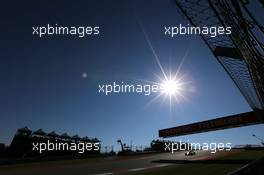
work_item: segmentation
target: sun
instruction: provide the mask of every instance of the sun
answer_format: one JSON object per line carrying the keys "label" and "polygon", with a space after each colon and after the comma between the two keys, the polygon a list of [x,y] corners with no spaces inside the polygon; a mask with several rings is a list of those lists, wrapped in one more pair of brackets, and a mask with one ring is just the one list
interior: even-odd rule
{"label": "sun", "polygon": [[171,68],[172,64],[170,64],[170,68],[169,72],[165,71],[157,54],[146,32],[145,31],[143,26],[141,24],[141,28],[146,40],[149,47],[162,74],[161,76],[157,74],[155,74],[158,79],[158,81],[148,81],[144,80],[147,82],[152,82],[153,84],[158,86],[158,92],[157,94],[147,105],[161,98],[162,98],[162,104],[165,100],[169,100],[170,108],[171,109],[172,108],[172,104],[177,103],[178,103],[182,100],[187,100],[186,95],[187,91],[191,92],[195,92],[195,88],[191,83],[193,82],[189,81],[185,81],[189,78],[185,75],[181,73],[181,69],[184,61],[189,53],[189,49],[187,50],[186,51],[184,55],[181,59],[180,63],[177,68],[173,69],[174,70],[172,73]]}
{"label": "sun", "polygon": [[193,93],[195,90],[193,84],[192,86],[192,81],[188,80],[188,78],[186,74],[180,73],[177,69],[176,73],[169,71],[166,75],[165,71],[161,72],[164,74],[160,76],[156,74],[156,81],[148,81],[144,80],[147,82],[151,82],[158,87],[157,93],[147,104],[147,106],[154,102],[155,101],[161,101],[161,103],[168,101],[169,103],[170,111],[174,105],[174,104],[178,104],[182,102],[183,101],[188,101],[188,92]]}
{"label": "sun", "polygon": [[160,79],[160,82],[158,83],[160,87],[160,95],[158,96],[162,96],[169,99],[170,105],[174,102],[173,101],[179,102],[180,99],[183,98],[185,99],[186,82],[183,77],[184,76],[179,76],[178,72],[177,74],[172,75],[171,71],[168,76],[166,73],[162,78],[158,78]]}
{"label": "sun", "polygon": [[165,79],[161,84],[161,92],[165,94],[170,96],[174,96],[178,94],[182,93],[183,87],[182,88],[182,84],[179,79],[174,79],[170,77],[169,79]]}

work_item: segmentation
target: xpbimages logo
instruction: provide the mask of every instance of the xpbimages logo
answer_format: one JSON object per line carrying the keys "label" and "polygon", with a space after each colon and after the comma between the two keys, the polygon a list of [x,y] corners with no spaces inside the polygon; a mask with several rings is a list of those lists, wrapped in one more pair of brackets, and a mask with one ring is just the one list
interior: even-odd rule
{"label": "xpbimages logo", "polygon": [[113,82],[114,83],[104,84],[99,84],[98,87],[98,92],[104,94],[104,95],[108,95],[114,93],[131,93],[142,94],[146,96],[148,96],[152,94],[153,93],[157,93],[161,91],[162,91],[163,87],[157,84],[139,84],[125,83],[122,81],[121,83]]}
{"label": "xpbimages logo", "polygon": [[208,36],[213,38],[218,36],[220,35],[224,35],[224,36],[232,34],[232,28],[229,26],[225,27],[221,26],[209,26],[211,27],[205,26],[201,27],[197,26],[192,26],[189,24],[186,26],[181,25],[183,24],[179,24],[179,26],[164,26],[164,34],[172,38],[178,35],[208,35]]}
{"label": "xpbimages logo", "polygon": [[44,36],[51,36],[56,35],[60,36],[67,35],[72,35],[77,36],[80,38],[91,35],[99,35],[100,33],[100,27],[98,26],[59,26],[58,24],[52,25],[48,24],[44,26],[33,26],[32,29],[32,35],[34,35],[40,37],[40,38]]}
{"label": "xpbimages logo", "polygon": [[201,143],[197,143],[191,142],[192,143],[186,142],[188,143],[180,141],[178,142],[165,142],[164,145],[165,143],[164,151],[167,151],[173,153],[177,151],[193,150],[197,150],[210,151],[210,153],[216,153],[217,151],[221,151],[226,150],[224,151],[229,151],[232,149],[231,145],[233,144],[229,142],[225,143],[221,142],[217,143],[215,142],[209,143],[205,142]]}
{"label": "xpbimages logo", "polygon": [[100,143],[98,142],[93,143],[91,142],[83,143],[85,142],[77,142],[79,143],[71,142],[72,143],[64,142],[60,142],[56,140],[55,142],[53,141],[47,140],[47,142],[34,143],[34,142],[32,143],[33,149],[32,147],[32,151],[36,151],[40,153],[42,153],[46,151],[76,151],[80,154],[82,154],[86,152],[97,151],[101,150],[100,149]]}

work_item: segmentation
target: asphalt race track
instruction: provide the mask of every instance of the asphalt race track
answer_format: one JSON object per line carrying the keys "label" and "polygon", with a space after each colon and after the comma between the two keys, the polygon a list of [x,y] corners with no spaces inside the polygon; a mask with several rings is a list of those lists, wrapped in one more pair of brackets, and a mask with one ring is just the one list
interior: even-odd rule
{"label": "asphalt race track", "polygon": [[97,159],[77,160],[72,160],[52,162],[33,163],[13,165],[8,165],[0,166],[0,174],[3,175],[57,175],[86,175],[90,174],[99,175],[103,175],[119,173],[123,173],[133,171],[138,171],[146,169],[167,166],[171,165],[168,163],[154,163],[155,161],[162,160],[188,160],[205,159],[212,156],[210,152],[200,151],[194,156],[185,156],[184,153],[186,152],[177,152],[173,154],[169,153],[164,153],[147,155],[135,156],[110,157]]}

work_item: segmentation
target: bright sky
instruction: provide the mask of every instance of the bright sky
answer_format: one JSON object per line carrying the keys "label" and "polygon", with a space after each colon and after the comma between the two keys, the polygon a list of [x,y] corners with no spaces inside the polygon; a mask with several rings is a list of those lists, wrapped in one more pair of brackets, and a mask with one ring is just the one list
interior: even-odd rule
{"label": "bright sky", "polygon": [[[133,145],[148,145],[152,139],[158,138],[158,130],[169,127],[250,111],[250,108],[230,79],[208,49],[199,36],[179,36],[172,38],[165,37],[163,33],[164,25],[188,24],[177,12],[176,7],[169,0],[156,0],[151,3],[147,0],[127,1],[106,1],[101,0],[93,1],[79,1],[74,2],[51,1],[41,5],[29,1],[23,2],[6,2],[1,5],[1,53],[0,76],[1,83],[0,100],[0,141],[9,144],[17,128],[27,126],[34,130],[42,128],[47,132],[55,131],[60,134],[66,132],[70,135],[78,134],[80,136],[97,137],[102,140],[103,145],[116,145],[117,139],[122,139],[127,143],[133,142]],[[149,96],[130,94],[116,94],[107,96],[98,93],[98,84],[113,82],[135,82],[139,80],[157,81],[157,76],[163,76],[154,54],[154,49],[159,59],[160,63],[166,72],[176,72],[180,66],[179,74],[184,75],[186,80],[192,82],[185,88],[192,88],[191,92],[184,92],[185,99],[181,98],[176,102],[160,98],[152,102],[154,95]],[[259,144],[259,141],[252,137],[253,133],[264,139],[263,125],[245,127],[173,138],[175,140],[198,142],[230,142],[234,145],[248,143]],[[101,33],[99,37],[95,37],[80,39],[72,37],[61,37],[39,38],[32,35],[32,26],[49,24],[66,25],[100,25]],[[152,45],[152,50],[144,34],[142,26]]]}

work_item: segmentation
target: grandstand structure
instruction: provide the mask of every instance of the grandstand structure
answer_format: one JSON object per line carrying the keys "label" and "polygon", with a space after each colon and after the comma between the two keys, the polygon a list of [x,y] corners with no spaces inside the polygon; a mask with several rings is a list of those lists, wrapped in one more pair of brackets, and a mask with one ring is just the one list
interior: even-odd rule
{"label": "grandstand structure", "polygon": [[[192,26],[199,27],[207,26],[208,27],[217,27],[221,26],[225,27],[231,27],[232,33],[229,35],[219,35],[215,37],[210,37],[209,35],[201,34],[201,38],[212,52],[214,56],[224,69],[233,81],[252,109],[250,112],[241,114],[234,115],[196,123],[159,130],[159,137],[170,137],[182,135],[191,134],[244,126],[264,123],[264,48],[264,27],[252,13],[249,8],[250,4],[250,1],[244,0],[174,0],[175,3],[179,12]],[[259,5],[263,6],[264,2],[260,0]],[[257,3],[255,0],[251,3]],[[259,15],[264,15],[264,13]]]}
{"label": "grandstand structure", "polygon": [[33,150],[33,143],[47,143],[47,140],[48,141],[52,143],[70,143],[68,144],[75,143],[99,143],[100,145],[100,149],[95,151],[96,150],[87,151],[82,154],[98,154],[100,153],[101,145],[101,141],[96,138],[90,138],[86,136],[81,138],[78,135],[70,136],[66,133],[64,133],[60,135],[58,134],[54,131],[47,133],[41,129],[39,129],[35,131],[30,130],[27,126],[23,128],[17,129],[17,130],[10,145],[7,149],[7,151],[10,156],[17,157],[34,157],[43,155],[48,156],[57,156],[74,155],[78,154],[78,151],[69,151],[65,150],[61,151],[46,151],[42,154]]}

